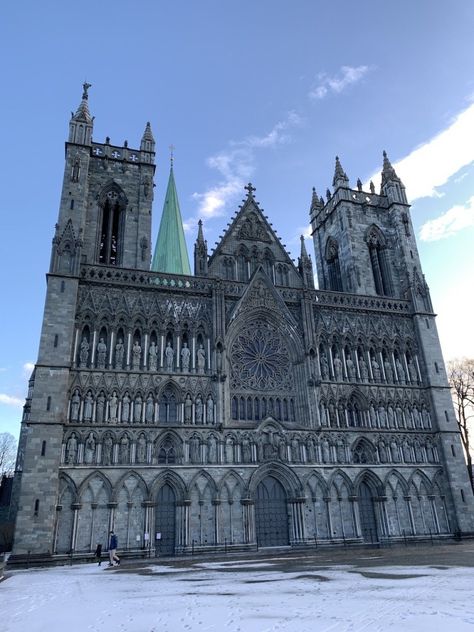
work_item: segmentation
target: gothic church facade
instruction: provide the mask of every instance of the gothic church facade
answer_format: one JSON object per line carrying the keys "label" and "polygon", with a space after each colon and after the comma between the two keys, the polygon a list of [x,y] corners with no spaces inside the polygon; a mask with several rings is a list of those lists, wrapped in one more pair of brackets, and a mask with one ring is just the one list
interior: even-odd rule
{"label": "gothic church facade", "polygon": [[312,262],[302,239],[298,266],[292,261],[256,200],[252,185],[214,251],[209,256],[201,223],[194,251],[195,274],[186,273],[184,239],[171,231],[182,230],[172,171],[164,211],[169,232],[157,245],[154,262],[170,248],[170,270],[150,268],[155,143],[148,123],[138,150],[94,141],[86,83],[81,104],[71,119],[59,216],[53,243],[39,353],[24,410],[15,481],[17,513],[13,559],[21,560],[28,552],[43,558],[90,554],[113,527],[118,536],[120,549],[138,555],[149,549],[172,555],[188,551],[383,541],[473,532],[473,499],[465,467],[427,284],[423,276],[403,185],[384,154],[381,191],[353,189],[337,158],[332,191],[324,201],[313,191],[310,213],[319,289],[315,289]]}

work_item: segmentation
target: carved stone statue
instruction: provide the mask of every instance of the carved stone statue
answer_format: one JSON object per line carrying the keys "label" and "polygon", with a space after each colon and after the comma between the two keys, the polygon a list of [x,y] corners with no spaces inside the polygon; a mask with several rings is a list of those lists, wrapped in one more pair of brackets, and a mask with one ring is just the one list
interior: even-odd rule
{"label": "carved stone statue", "polygon": [[377,426],[377,417],[375,409],[373,405],[374,404],[370,404],[369,409],[369,413],[371,425],[372,428],[376,428]]}
{"label": "carved stone statue", "polygon": [[409,360],[408,364],[408,368],[410,377],[410,381],[413,383],[417,383],[418,381],[418,376],[416,368],[413,362]]}
{"label": "carved stone statue", "polygon": [[111,436],[107,435],[103,441],[102,452],[102,461],[104,465],[111,465],[112,463],[113,442]]}
{"label": "carved stone statue", "polygon": [[397,463],[400,461],[399,450],[399,448],[394,438],[393,437],[390,443],[390,448],[391,458],[392,462]]}
{"label": "carved stone statue", "polygon": [[190,461],[193,463],[200,463],[200,443],[199,438],[194,434],[189,441],[190,455]]}
{"label": "carved stone statue", "polygon": [[225,447],[225,457],[226,463],[233,463],[234,459],[234,442],[232,437],[228,437],[226,440]]}
{"label": "carved stone statue", "polygon": [[330,453],[330,448],[329,443],[326,437],[325,436],[321,443],[322,451],[322,457],[323,463],[327,463],[331,462]]}
{"label": "carved stone statue", "polygon": [[146,461],[146,448],[147,448],[146,444],[146,440],[144,436],[140,434],[140,436],[137,443],[137,459],[138,463],[145,463]]}
{"label": "carved stone statue", "polygon": [[131,400],[128,394],[128,392],[126,392],[122,400],[122,411],[121,418],[123,422],[129,422],[130,416],[130,406]]}
{"label": "carved stone statue", "polygon": [[343,373],[342,362],[337,354],[336,353],[333,360],[334,372],[336,381],[342,381],[343,377]]}
{"label": "carved stone statue", "polygon": [[124,435],[121,440],[120,443],[119,460],[121,464],[128,464],[129,462],[129,441],[128,437]]}
{"label": "carved stone statue", "polygon": [[204,349],[202,344],[200,344],[198,349],[197,352],[197,363],[198,373],[204,373],[205,369],[205,363],[206,357]]}
{"label": "carved stone statue", "polygon": [[192,401],[190,396],[189,393],[186,397],[184,404],[184,419],[185,423],[191,423],[192,421]]}
{"label": "carved stone statue", "polygon": [[211,436],[208,441],[208,462],[212,464],[217,462],[217,441],[215,437]]}
{"label": "carved stone statue", "polygon": [[210,394],[207,400],[206,413],[206,420],[207,424],[213,424],[214,420],[214,402],[211,395]]}
{"label": "carved stone statue", "polygon": [[83,417],[85,421],[91,421],[92,419],[93,405],[93,400],[92,396],[91,391],[88,391],[85,398],[84,403],[84,413]]}
{"label": "carved stone statue", "polygon": [[124,348],[123,341],[122,339],[118,339],[117,343],[115,346],[115,366],[114,364],[115,369],[122,369],[123,367]]}
{"label": "carved stone statue", "polygon": [[385,375],[387,383],[393,383],[393,371],[391,363],[386,359],[385,359],[384,363],[384,367]]}
{"label": "carved stone statue", "polygon": [[395,415],[393,408],[390,404],[387,408],[388,427],[394,429],[392,428],[396,428],[396,424]]}
{"label": "carved stone statue", "polygon": [[371,361],[371,365],[373,377],[375,382],[380,382],[381,380],[381,372],[380,367],[378,363],[374,357]]}
{"label": "carved stone statue", "polygon": [[87,438],[85,443],[84,456],[84,462],[87,464],[92,464],[94,461],[96,446],[94,436],[92,432],[90,432]]}
{"label": "carved stone statue", "polygon": [[157,356],[158,350],[156,345],[154,341],[152,341],[148,352],[148,367],[150,371],[156,371],[157,369]]}
{"label": "carved stone statue", "polygon": [[118,399],[115,390],[109,400],[109,418],[111,422],[116,422],[117,420]]}
{"label": "carved stone statue", "polygon": [[181,364],[183,372],[188,372],[189,370],[190,358],[190,350],[189,350],[187,342],[183,342],[183,346],[181,352]]}
{"label": "carved stone statue", "polygon": [[251,456],[251,448],[249,440],[246,436],[242,441],[242,458],[244,463],[249,463],[252,461]]}
{"label": "carved stone statue", "polygon": [[105,406],[106,400],[103,391],[101,391],[98,396],[97,398],[96,405],[96,422],[99,423],[103,423],[105,419]]}
{"label": "carved stone statue", "polygon": [[85,336],[82,339],[80,347],[80,368],[84,368],[87,367],[88,358],[90,345]]}
{"label": "carved stone statue", "polygon": [[203,420],[203,404],[202,400],[200,396],[199,395],[196,399],[195,406],[195,418],[196,424],[202,424]]}
{"label": "carved stone statue", "polygon": [[356,368],[354,363],[350,356],[346,357],[346,365],[349,378],[351,381],[355,380],[356,376]]}
{"label": "carved stone statue", "polygon": [[149,423],[153,423],[154,419],[154,400],[151,394],[149,394],[146,401],[145,418],[146,422]]}
{"label": "carved stone statue", "polygon": [[143,402],[142,398],[139,393],[135,398],[134,407],[134,413],[133,418],[135,423],[139,423],[141,422],[142,412],[142,402]]}
{"label": "carved stone statue", "polygon": [[107,349],[107,347],[105,343],[103,338],[100,338],[99,342],[97,346],[97,367],[100,369],[105,369]]}
{"label": "carved stone statue", "polygon": [[359,367],[361,378],[364,382],[368,381],[368,369],[367,364],[362,356],[360,356],[359,361]]}
{"label": "carved stone statue", "polygon": [[132,369],[135,370],[139,370],[140,367],[141,355],[142,350],[140,344],[136,340],[132,348]]}
{"label": "carved stone statue", "polygon": [[174,351],[171,345],[171,341],[168,341],[167,344],[165,351],[165,360],[166,368],[168,371],[172,371],[174,362]]}
{"label": "carved stone statue", "polygon": [[80,398],[78,389],[76,389],[72,397],[71,402],[71,410],[70,417],[71,421],[78,421],[79,416],[80,402]]}
{"label": "carved stone statue", "polygon": [[66,445],[66,462],[69,464],[74,464],[76,461],[78,444],[77,443],[76,433],[72,433]]}
{"label": "carved stone statue", "polygon": [[378,445],[379,459],[381,463],[386,463],[387,461],[387,451],[385,443],[383,440],[380,440]]}
{"label": "carved stone statue", "polygon": [[380,426],[380,427],[385,428],[387,427],[387,417],[385,409],[383,406],[379,406],[378,411]]}
{"label": "carved stone statue", "polygon": [[321,377],[324,381],[329,379],[329,373],[328,362],[325,354],[323,353],[320,357],[320,367]]}
{"label": "carved stone statue", "polygon": [[405,372],[399,358],[397,358],[395,362],[398,379],[399,383],[404,383],[405,381]]}

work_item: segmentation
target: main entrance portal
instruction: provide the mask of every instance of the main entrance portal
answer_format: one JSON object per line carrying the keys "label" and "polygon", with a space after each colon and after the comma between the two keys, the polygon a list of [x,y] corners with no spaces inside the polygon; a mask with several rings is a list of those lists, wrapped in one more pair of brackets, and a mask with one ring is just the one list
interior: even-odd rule
{"label": "main entrance portal", "polygon": [[161,540],[156,540],[157,548],[158,555],[174,555],[175,549],[176,515],[176,500],[174,492],[170,486],[166,484],[158,491],[156,510],[155,513],[155,532],[161,534]]}
{"label": "main entrance portal", "polygon": [[359,508],[361,529],[363,538],[366,542],[374,542],[378,540],[377,526],[374,508],[374,504],[372,492],[368,484],[362,481],[359,488]]}
{"label": "main entrance portal", "polygon": [[286,496],[283,486],[274,478],[269,476],[259,483],[256,492],[256,525],[257,541],[258,545],[263,547],[278,546],[284,546],[289,544],[288,518]]}

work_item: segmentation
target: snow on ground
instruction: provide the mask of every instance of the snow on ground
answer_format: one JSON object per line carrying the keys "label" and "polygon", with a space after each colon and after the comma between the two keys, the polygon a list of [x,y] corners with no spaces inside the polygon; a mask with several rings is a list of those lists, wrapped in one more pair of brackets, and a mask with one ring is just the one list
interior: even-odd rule
{"label": "snow on ground", "polygon": [[474,630],[473,568],[417,566],[372,566],[364,568],[349,565],[305,566],[295,571],[275,559],[264,562],[254,560],[210,563],[191,562],[183,567],[139,564],[106,570],[106,566],[88,565],[13,572],[0,586],[0,632],[285,632],[377,632],[381,631],[434,632],[445,630],[461,632]]}

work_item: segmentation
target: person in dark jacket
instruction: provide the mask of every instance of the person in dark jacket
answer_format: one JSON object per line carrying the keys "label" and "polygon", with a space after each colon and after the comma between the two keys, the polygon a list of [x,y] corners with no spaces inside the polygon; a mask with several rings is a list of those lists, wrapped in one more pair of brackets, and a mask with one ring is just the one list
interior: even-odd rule
{"label": "person in dark jacket", "polygon": [[113,566],[115,561],[118,566],[120,563],[120,559],[117,554],[118,540],[116,535],[113,530],[110,531],[109,550],[109,566]]}
{"label": "person in dark jacket", "polygon": [[97,563],[98,561],[98,566],[101,566],[102,547],[102,544],[98,543],[95,552],[95,556]]}

